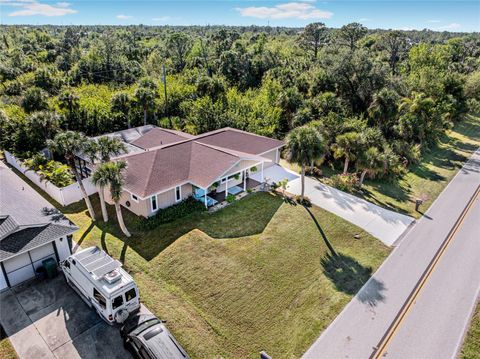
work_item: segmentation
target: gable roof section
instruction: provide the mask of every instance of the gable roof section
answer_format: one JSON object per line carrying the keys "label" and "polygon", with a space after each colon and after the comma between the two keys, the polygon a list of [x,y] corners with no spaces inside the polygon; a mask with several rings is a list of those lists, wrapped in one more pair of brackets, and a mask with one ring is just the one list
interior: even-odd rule
{"label": "gable roof section", "polygon": [[160,128],[154,128],[142,136],[130,143],[144,149],[150,149],[154,147],[167,145],[189,139],[190,139],[194,136],[178,131],[168,130]]}
{"label": "gable roof section", "polygon": [[137,194],[143,198],[168,189],[186,182],[191,182],[198,186],[205,187],[209,185],[221,174],[227,170],[239,160],[239,156],[215,149],[192,141],[189,141],[142,153],[123,158],[127,163],[127,169],[124,187],[130,192]]}
{"label": "gable roof section", "polygon": [[278,140],[258,135],[231,128],[226,128],[210,132],[200,135],[195,138],[195,141],[202,143],[209,144],[214,146],[226,148],[237,151],[251,154],[258,155],[282,146],[285,145],[283,141]]}

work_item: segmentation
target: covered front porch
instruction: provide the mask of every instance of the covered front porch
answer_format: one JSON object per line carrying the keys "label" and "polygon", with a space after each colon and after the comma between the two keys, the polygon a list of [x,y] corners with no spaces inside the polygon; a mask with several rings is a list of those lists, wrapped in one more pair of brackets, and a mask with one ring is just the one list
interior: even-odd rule
{"label": "covered front porch", "polygon": [[[252,190],[257,190],[263,184],[264,163],[263,162],[253,165],[250,164],[249,168],[244,168],[236,172],[231,171],[213,183],[207,188],[196,187],[193,192],[193,196],[195,199],[204,203],[206,208],[214,207],[226,201],[229,196],[241,197]],[[252,178],[254,173],[256,175],[256,179]]]}

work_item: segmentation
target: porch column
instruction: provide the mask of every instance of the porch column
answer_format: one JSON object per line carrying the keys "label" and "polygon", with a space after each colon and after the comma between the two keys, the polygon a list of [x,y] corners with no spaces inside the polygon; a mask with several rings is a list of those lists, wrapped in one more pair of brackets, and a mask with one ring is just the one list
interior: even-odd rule
{"label": "porch column", "polygon": [[262,162],[261,165],[261,182],[264,183],[264,162]]}
{"label": "porch column", "polygon": [[228,176],[226,177],[225,186],[225,201],[228,195]]}
{"label": "porch column", "polygon": [[207,188],[205,188],[204,191],[204,203],[206,208],[208,209],[207,196]]}
{"label": "porch column", "polygon": [[247,181],[246,174],[246,170],[247,172],[246,168],[243,172],[243,190],[245,193],[246,189],[246,179]]}

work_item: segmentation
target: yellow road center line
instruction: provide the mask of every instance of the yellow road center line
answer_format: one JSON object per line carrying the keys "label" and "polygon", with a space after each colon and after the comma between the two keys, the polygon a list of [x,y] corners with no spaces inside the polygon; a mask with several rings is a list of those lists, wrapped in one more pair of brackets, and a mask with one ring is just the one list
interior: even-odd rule
{"label": "yellow road center line", "polygon": [[420,279],[390,326],[370,357],[370,359],[378,359],[382,357],[391,341],[395,335],[409,312],[412,308],[415,301],[431,275],[449,245],[463,223],[467,215],[480,194],[480,185],[476,190],[474,194],[470,199],[467,205],[462,212],[460,216],[435,255],[427,267]]}

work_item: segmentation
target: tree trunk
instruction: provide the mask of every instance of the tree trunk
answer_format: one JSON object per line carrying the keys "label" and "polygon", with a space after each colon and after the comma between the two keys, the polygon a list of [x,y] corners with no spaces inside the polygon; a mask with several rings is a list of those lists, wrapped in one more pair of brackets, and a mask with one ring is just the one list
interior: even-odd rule
{"label": "tree trunk", "polygon": [[77,182],[79,186],[91,217],[92,221],[96,221],[95,215],[95,211],[94,213],[93,207],[85,189],[81,178],[76,168],[75,163],[73,158],[69,158],[68,161],[70,165],[70,167],[75,176]]}
{"label": "tree trunk", "polygon": [[302,164],[301,171],[301,198],[302,202],[304,201],[305,185],[305,165]]}
{"label": "tree trunk", "polygon": [[361,188],[363,186],[363,182],[366,174],[367,172],[366,168],[365,170],[362,171],[360,178],[359,187]]}
{"label": "tree trunk", "polygon": [[130,128],[131,128],[130,118],[129,113],[129,111],[127,111],[126,115],[127,123],[127,127]]}
{"label": "tree trunk", "polygon": [[147,110],[148,109],[144,108],[144,125],[147,125]]}
{"label": "tree trunk", "polygon": [[104,222],[108,222],[108,214],[105,201],[104,194],[104,187],[99,187],[99,196],[100,200],[101,208],[103,219]]}
{"label": "tree trunk", "polygon": [[124,223],[123,216],[122,217],[121,207],[119,203],[120,202],[115,202],[115,208],[119,225],[122,231],[127,237],[131,237],[131,235]]}
{"label": "tree trunk", "polygon": [[346,157],[345,158],[343,173],[344,175],[347,174],[348,170],[349,163],[349,159],[350,158]]}

